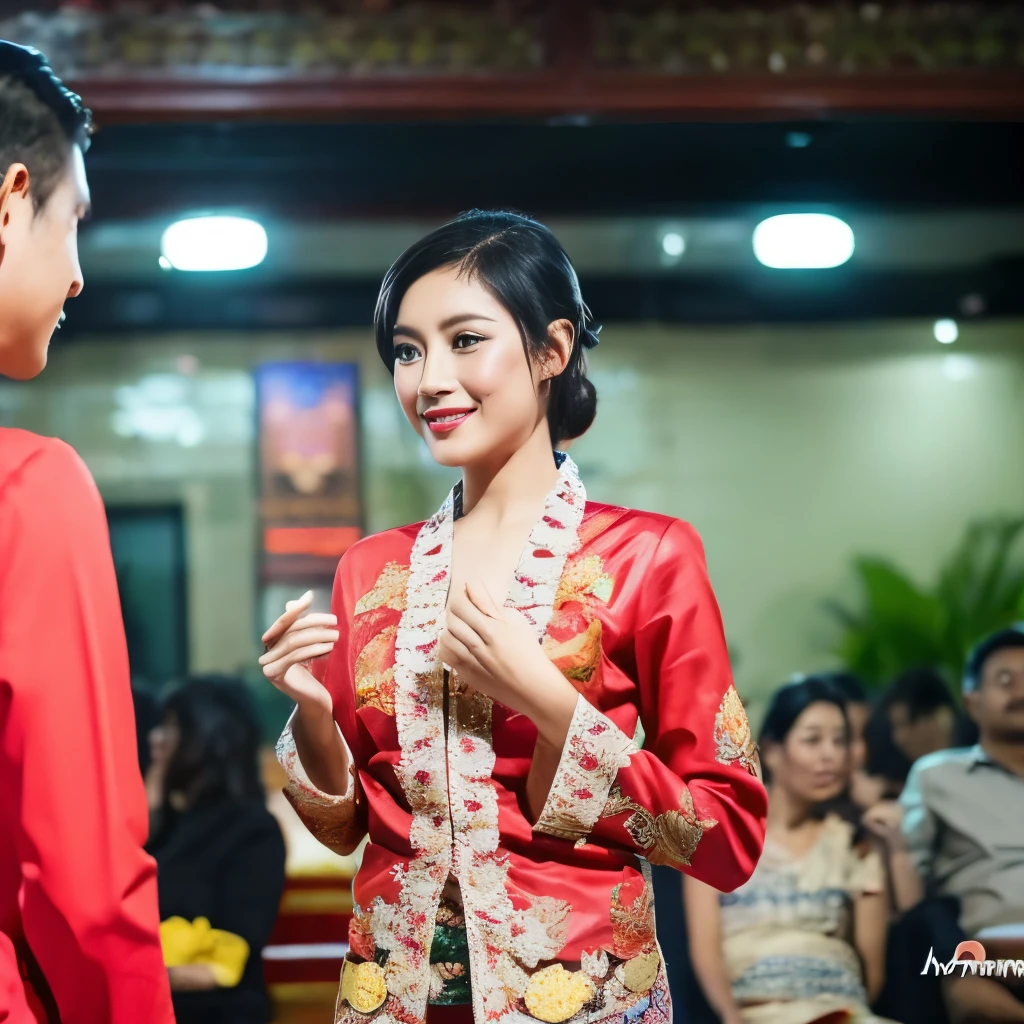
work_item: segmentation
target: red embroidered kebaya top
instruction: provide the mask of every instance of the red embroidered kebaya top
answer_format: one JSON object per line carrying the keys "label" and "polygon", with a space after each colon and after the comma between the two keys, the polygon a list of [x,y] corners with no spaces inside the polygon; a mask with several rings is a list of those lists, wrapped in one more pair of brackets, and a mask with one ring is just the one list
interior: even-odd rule
{"label": "red embroidered kebaya top", "polygon": [[573,462],[563,457],[559,478],[526,544],[507,603],[530,619],[547,654],[579,691],[577,707],[547,801],[537,821],[531,820],[524,791],[538,731],[528,718],[446,677],[436,658],[451,565],[454,493],[430,521],[366,538],[344,555],[337,573],[333,601],[341,636],[322,674],[334,701],[335,717],[352,756],[353,780],[345,796],[317,792],[306,777],[287,728],[278,747],[294,805],[315,836],[338,852],[350,852],[369,836],[354,883],[354,911],[337,1020],[419,1023],[450,981],[452,964],[430,962],[438,909],[457,881],[466,928],[474,1016],[478,1022],[641,1021],[652,1024],[668,1020],[668,988],[656,940],[649,863],[672,865],[728,892],[750,877],[762,849],[767,801],[746,716],[733,686],[721,624],[698,537],[690,526],[665,516],[587,502]]}
{"label": "red embroidered kebaya top", "polygon": [[155,863],[142,850],[149,821],[138,761],[126,646],[103,506],[93,481],[79,457],[65,443],[17,430],[0,429],[0,1021],[16,1024],[58,1018],[66,1024],[172,1024],[174,1018],[159,938]]}

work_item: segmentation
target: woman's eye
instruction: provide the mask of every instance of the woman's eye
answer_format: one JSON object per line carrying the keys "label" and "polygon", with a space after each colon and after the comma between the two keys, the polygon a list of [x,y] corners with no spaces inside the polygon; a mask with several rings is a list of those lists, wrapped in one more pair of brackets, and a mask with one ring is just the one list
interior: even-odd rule
{"label": "woman's eye", "polygon": [[413,345],[406,343],[400,343],[394,346],[394,353],[396,362],[403,364],[410,363],[419,357],[419,352]]}
{"label": "woman's eye", "polygon": [[479,336],[471,334],[462,333],[456,336],[453,342],[454,349],[462,349],[471,347],[483,339]]}

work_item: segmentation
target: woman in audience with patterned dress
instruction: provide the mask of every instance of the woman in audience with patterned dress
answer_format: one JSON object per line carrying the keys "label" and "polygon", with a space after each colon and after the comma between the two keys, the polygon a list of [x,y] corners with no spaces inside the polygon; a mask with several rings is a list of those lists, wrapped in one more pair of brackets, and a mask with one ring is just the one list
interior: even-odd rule
{"label": "woman in audience with patterned dress", "polygon": [[811,676],[794,681],[775,692],[763,724],[760,747],[770,796],[765,851],[751,878],[730,894],[720,894],[695,877],[684,878],[684,900],[693,968],[709,1002],[725,1024],[832,1024],[877,1021],[868,1007],[883,987],[888,907],[883,864],[876,851],[857,841],[855,826],[835,814],[818,810],[845,790],[850,775],[849,731],[843,694],[827,680]]}

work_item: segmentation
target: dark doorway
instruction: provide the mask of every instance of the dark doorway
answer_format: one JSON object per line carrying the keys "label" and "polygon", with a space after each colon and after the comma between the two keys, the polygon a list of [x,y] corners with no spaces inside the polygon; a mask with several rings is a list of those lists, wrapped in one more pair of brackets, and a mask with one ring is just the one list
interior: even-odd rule
{"label": "dark doorway", "polygon": [[183,677],[188,671],[187,601],[184,516],[181,506],[115,506],[107,509],[113,555],[120,593],[133,682],[133,686],[152,691],[169,681]]}

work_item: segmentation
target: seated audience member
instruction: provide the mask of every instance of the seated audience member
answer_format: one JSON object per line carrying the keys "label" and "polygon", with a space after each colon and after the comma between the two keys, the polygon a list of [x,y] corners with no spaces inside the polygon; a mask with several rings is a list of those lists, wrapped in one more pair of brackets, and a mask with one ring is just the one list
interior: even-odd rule
{"label": "seated audience member", "polygon": [[[902,832],[933,923],[930,945],[942,963],[952,958],[958,942],[968,937],[985,941],[987,928],[1018,935],[1018,949],[999,953],[1002,957],[1024,958],[1019,937],[1024,934],[1024,625],[1000,631],[979,644],[969,658],[963,679],[964,706],[980,731],[976,746],[933,753],[915,762],[900,801],[903,809]],[[988,977],[949,977],[942,981],[953,1020],[1024,1021],[1024,1006],[1020,991]]]}
{"label": "seated audience member", "polygon": [[817,673],[817,677],[828,681],[840,691],[846,701],[846,713],[850,731],[850,778],[848,798],[854,807],[864,810],[885,798],[888,789],[885,778],[872,776],[868,771],[868,752],[866,732],[872,709],[864,684],[857,676],[846,672]]}
{"label": "seated audience member", "polygon": [[817,673],[816,677],[831,683],[842,695],[845,701],[846,714],[850,736],[850,767],[852,771],[863,770],[866,762],[865,730],[871,709],[869,698],[863,682],[856,676],[849,672],[835,671],[837,672]]}
{"label": "seated audience member", "polygon": [[152,760],[147,785],[153,804],[152,837],[148,848],[157,861],[161,935],[178,1024],[264,1024],[271,1019],[271,1008],[263,980],[261,953],[275,923],[284,883],[285,846],[278,824],[267,810],[258,765],[260,736],[244,684],[217,678],[198,678],[185,683],[165,704],[162,724],[151,735]]}
{"label": "seated audience member", "polygon": [[885,695],[894,743],[911,764],[930,753],[975,742],[976,732],[969,721],[959,712],[953,693],[946,681],[936,670],[928,668],[915,668],[898,677]]}
{"label": "seated audience member", "polygon": [[932,669],[919,668],[903,673],[883,694],[870,713],[864,729],[866,761],[864,774],[853,777],[851,790],[856,803],[864,809],[882,800],[894,799],[899,796],[914,760],[934,751],[975,742],[976,733],[970,720],[958,712],[952,693],[943,678]]}
{"label": "seated audience member", "polygon": [[136,735],[140,772],[144,779],[149,769],[151,757],[149,735],[159,724],[161,716],[158,702],[146,691],[133,684],[131,691],[135,713]]}
{"label": "seated audience member", "polygon": [[856,842],[854,825],[820,809],[846,789],[849,769],[849,731],[843,695],[827,680],[811,676],[789,683],[774,694],[761,731],[760,752],[770,799],[764,852],[752,877],[733,893],[721,894],[689,876],[684,878],[684,900],[692,965],[710,1003],[724,1024],[829,1024],[876,1021],[868,1006],[883,984],[887,911],[882,861],[875,852]]}
{"label": "seated audience member", "polygon": [[871,782],[868,792],[857,800],[859,806],[868,807],[882,799],[889,800],[898,798],[904,785],[912,763],[896,745],[893,739],[887,700],[885,694],[874,704],[865,727],[865,743],[866,753],[865,776]]}

